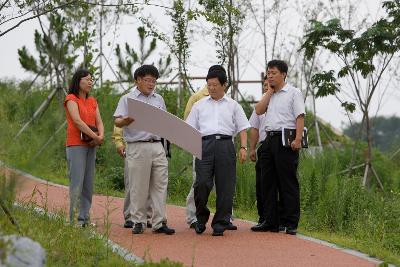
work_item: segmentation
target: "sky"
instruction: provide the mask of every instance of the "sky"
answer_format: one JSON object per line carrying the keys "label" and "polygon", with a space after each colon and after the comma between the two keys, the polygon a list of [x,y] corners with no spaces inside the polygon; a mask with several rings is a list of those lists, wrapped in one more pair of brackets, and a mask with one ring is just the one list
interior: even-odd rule
{"label": "sky", "polygon": [[[33,75],[24,71],[18,60],[17,50],[23,46],[34,54],[33,33],[39,26],[37,20],[30,20],[11,32],[0,38],[0,79],[33,79]],[[261,73],[264,69],[264,62],[263,37],[251,12],[244,23],[242,31],[238,38],[240,80],[259,80]],[[282,6],[280,12],[272,13],[267,22],[267,38],[269,47],[267,58],[272,56],[271,46],[273,37],[273,30],[276,25],[276,21],[280,19],[279,30],[275,55],[287,55],[291,51],[295,51],[298,34],[303,29],[299,26],[305,20],[300,11],[303,7],[300,1],[292,1],[300,3],[291,5],[287,4]],[[209,66],[218,62],[213,35],[209,32],[210,26],[201,19],[191,24],[190,33],[191,53],[188,65],[189,75],[196,76],[204,76]],[[113,54],[113,49],[117,43],[121,44],[128,42],[131,46],[135,46],[136,40],[136,28],[142,24],[133,16],[124,16],[120,21],[116,32],[113,24],[106,27],[107,34],[104,39],[104,43],[110,42],[111,46],[105,46],[104,53],[112,65],[116,64]],[[327,122],[337,128],[344,128],[348,123],[348,118],[335,97],[328,97],[323,99],[317,99],[316,103],[317,115]],[[388,86],[386,96],[379,104],[378,97],[373,103],[373,115],[379,106],[378,115],[389,116],[395,115],[400,116],[400,111],[398,107],[400,102],[400,94],[398,89],[399,81],[395,78],[386,76],[384,81]],[[152,18],[158,29],[170,36],[172,35],[172,25],[164,10],[154,7],[144,10],[143,14]],[[361,1],[355,16],[349,19],[349,23],[363,18],[366,14],[370,14],[368,18],[372,20],[379,17],[379,1],[365,1],[364,6]],[[261,84],[247,84],[240,87],[241,92],[246,95],[251,95],[257,100],[261,95]],[[166,46],[159,42],[159,50],[151,60],[156,61],[160,56],[165,57],[168,52]],[[319,63],[325,67],[333,67],[338,64],[334,59],[326,58]],[[116,80],[110,69],[106,68],[103,73],[106,79]],[[339,14],[327,9],[320,12],[319,16],[331,16]],[[258,18],[260,14],[258,8],[262,7],[261,1],[254,0],[254,8]],[[194,88],[201,87],[205,81],[193,81]],[[354,120],[360,120],[360,113],[353,114]],[[168,1],[160,1],[161,4],[168,5]],[[306,101],[308,106],[311,101]],[[192,7],[197,5],[192,3]]]}

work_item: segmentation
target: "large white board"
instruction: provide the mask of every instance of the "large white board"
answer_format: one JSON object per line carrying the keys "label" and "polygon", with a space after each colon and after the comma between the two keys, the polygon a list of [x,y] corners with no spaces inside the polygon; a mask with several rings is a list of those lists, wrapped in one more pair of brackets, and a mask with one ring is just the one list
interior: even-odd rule
{"label": "large white board", "polygon": [[128,126],[130,128],[149,132],[167,139],[172,143],[173,143],[200,159],[202,158],[202,144],[201,133],[197,130],[189,125],[184,121],[177,117],[161,109],[143,102],[128,97],[128,116],[136,120]]}

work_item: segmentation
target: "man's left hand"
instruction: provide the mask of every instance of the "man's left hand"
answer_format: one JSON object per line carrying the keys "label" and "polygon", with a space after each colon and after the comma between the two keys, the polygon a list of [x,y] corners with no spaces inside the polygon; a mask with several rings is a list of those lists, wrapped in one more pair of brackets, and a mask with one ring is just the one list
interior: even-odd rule
{"label": "man's left hand", "polygon": [[293,151],[297,151],[301,149],[301,138],[300,140],[296,139],[291,143],[291,147]]}
{"label": "man's left hand", "polygon": [[241,163],[244,163],[246,161],[247,157],[247,150],[243,149],[240,149],[239,154],[240,152],[239,157],[239,159]]}

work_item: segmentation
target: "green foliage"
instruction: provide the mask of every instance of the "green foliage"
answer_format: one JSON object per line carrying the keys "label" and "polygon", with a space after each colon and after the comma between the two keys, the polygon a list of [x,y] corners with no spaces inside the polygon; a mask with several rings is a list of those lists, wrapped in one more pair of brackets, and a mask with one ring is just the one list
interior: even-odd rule
{"label": "green foliage", "polygon": [[[399,44],[400,34],[398,30],[399,25],[393,22],[400,22],[398,13],[395,9],[399,1],[386,1],[383,6],[388,12],[389,17],[380,19],[364,31],[356,34],[356,31],[343,29],[339,19],[335,18],[330,20],[325,23],[314,20],[310,20],[310,26],[305,36],[305,39],[301,47],[304,51],[306,59],[311,60],[319,49],[325,49],[338,57],[343,64],[339,71],[337,77],[342,78],[347,76],[354,80],[357,72],[365,79],[374,72],[378,78],[374,80],[369,89],[368,98],[372,97],[382,75],[393,56],[400,48]],[[312,84],[318,89],[317,96],[335,95],[339,90],[339,85],[336,81],[333,70],[314,75],[312,79]],[[373,59],[385,57],[382,68],[376,69]],[[344,101],[342,105],[347,111],[354,111],[355,105]],[[354,85],[359,93],[361,89]]]}
{"label": "green foliage", "polygon": [[323,71],[322,73],[318,73],[313,76],[311,80],[311,83],[318,88],[318,92],[316,93],[316,97],[324,97],[330,95],[334,95],[338,92],[340,91],[340,84],[336,82],[336,78],[334,76],[334,70],[327,71],[329,72]]}
{"label": "green foliage", "polygon": [[[237,2],[235,7],[228,2],[230,1],[222,0],[202,0],[198,3],[204,7],[204,11],[200,12],[208,22],[210,22],[214,25],[213,28],[217,50],[216,50],[218,59],[220,64],[225,64],[226,60],[230,66],[233,54],[234,47],[232,41],[234,36],[235,36],[240,32],[242,24],[244,20],[244,15],[238,6],[241,5]],[[230,81],[231,75],[231,68],[232,67],[228,66],[227,70],[228,72],[228,78]]]}
{"label": "green foliage", "polygon": [[[181,105],[178,109],[178,96],[177,91],[173,89],[166,86],[161,86],[157,88],[157,92],[163,97],[168,111],[178,117],[183,119],[184,111],[184,105]],[[188,90],[185,90],[181,92],[181,99],[182,103],[187,103],[188,100],[190,96]]]}
{"label": "green foliage", "polygon": [[[46,14],[45,18],[48,22],[48,29],[43,25],[42,20],[39,21],[41,25],[41,33],[35,29],[34,38],[35,49],[39,55],[38,58],[32,56],[25,46],[18,50],[20,64],[23,68],[52,83],[54,78],[57,86],[61,87],[65,86],[68,82],[67,76],[73,73],[74,69],[81,67],[89,69],[93,74],[98,69],[93,65],[95,48],[94,47],[94,41],[96,37],[96,9],[86,3],[78,1],[71,1],[71,4],[63,3],[63,8]],[[29,5],[35,5],[35,10],[37,7],[37,3],[30,3]],[[52,8],[52,1],[48,1],[51,2],[48,8]],[[53,4],[59,4],[58,0]],[[81,57],[79,57],[80,51],[82,51]]]}
{"label": "green foliage", "polygon": [[44,33],[40,34],[36,29],[34,35],[35,48],[39,55],[39,59],[35,59],[27,50],[25,46],[20,49],[18,49],[19,59],[21,66],[28,71],[32,72],[43,77],[46,77],[50,75],[55,71],[59,71],[62,69],[71,69],[76,58],[73,52],[72,46],[68,37],[67,20],[59,14],[55,12],[47,16],[49,23],[49,30],[48,34]]}
{"label": "green foliage", "polygon": [[301,222],[302,226],[309,231],[325,232],[332,233],[339,233],[351,236],[358,242],[363,244],[367,247],[371,247],[378,246],[385,250],[390,251],[394,255],[400,256],[400,248],[398,240],[399,235],[393,233],[400,233],[400,225],[397,223],[400,217],[400,210],[399,205],[400,201],[399,189],[393,189],[385,194],[368,190],[362,187],[360,181],[361,174],[351,176],[335,174],[340,168],[344,168],[345,158],[333,151],[326,151],[325,153],[315,158],[314,160],[302,159],[301,163],[300,174],[301,193],[302,199],[301,205],[302,215]]}

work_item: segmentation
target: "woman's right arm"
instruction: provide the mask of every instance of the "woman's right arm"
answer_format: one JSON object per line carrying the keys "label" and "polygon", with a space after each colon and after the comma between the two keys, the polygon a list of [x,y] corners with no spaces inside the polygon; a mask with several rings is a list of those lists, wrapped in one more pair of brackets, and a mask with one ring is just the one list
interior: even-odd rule
{"label": "woman's right arm", "polygon": [[87,124],[80,118],[78,106],[76,102],[70,100],[66,102],[67,109],[72,119],[75,126],[81,131],[95,140],[99,141],[99,136],[89,128]]}

